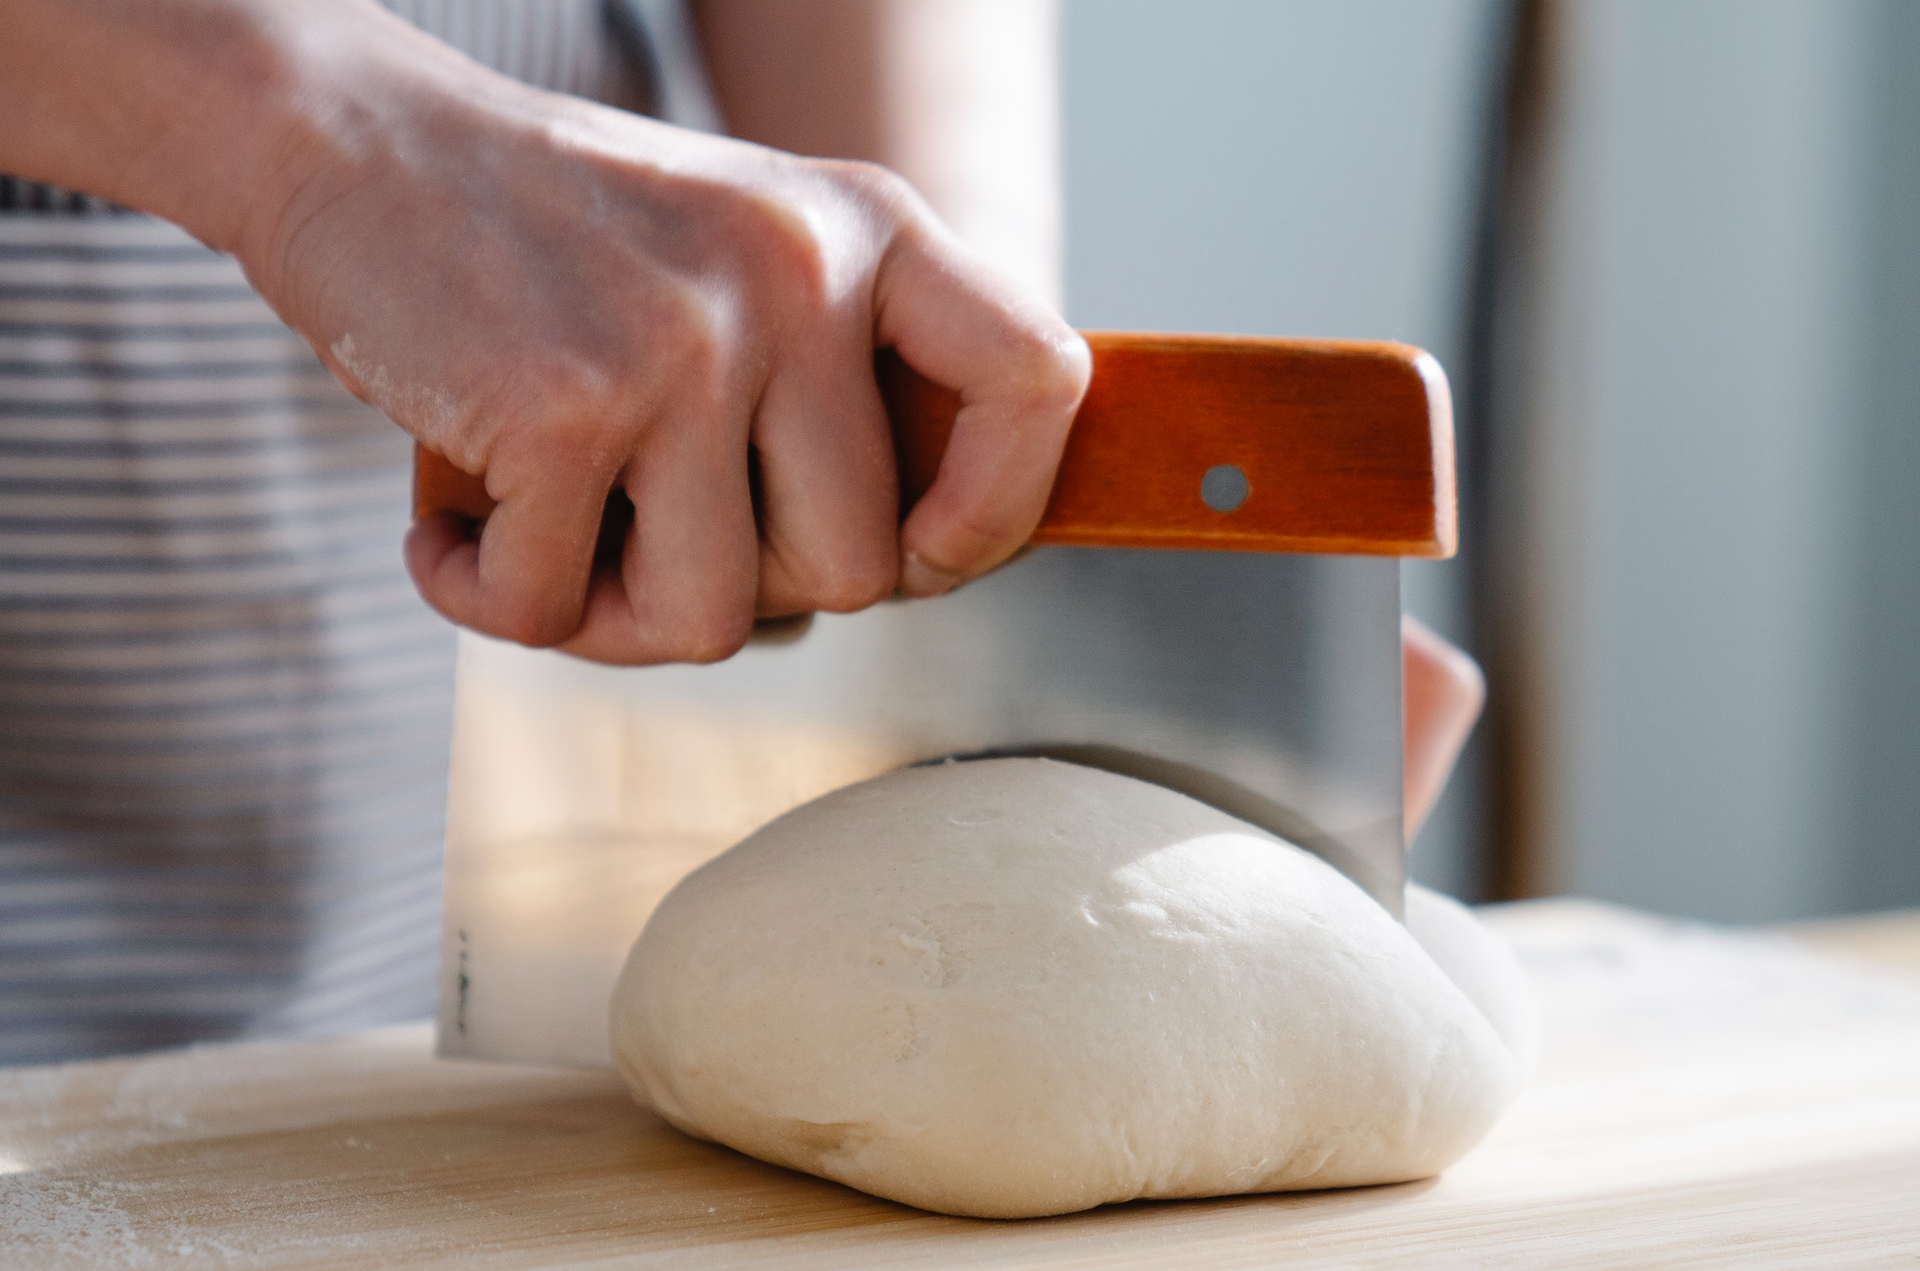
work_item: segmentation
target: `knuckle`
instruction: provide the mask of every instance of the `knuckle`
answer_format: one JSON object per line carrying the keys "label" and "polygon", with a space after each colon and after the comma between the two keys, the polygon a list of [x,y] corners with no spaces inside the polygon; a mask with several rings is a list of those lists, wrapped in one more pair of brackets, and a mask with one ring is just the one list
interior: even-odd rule
{"label": "knuckle", "polygon": [[486,608],[484,621],[475,625],[486,634],[534,648],[550,648],[562,642],[571,635],[576,624],[551,606],[539,604],[532,596],[511,595],[498,598]]}
{"label": "knuckle", "polygon": [[646,325],[648,358],[661,373],[660,382],[678,384],[709,382],[719,373],[727,340],[727,328],[723,314],[692,288],[667,288],[654,297]]}
{"label": "knuckle", "polygon": [[614,393],[613,376],[595,362],[576,356],[550,356],[539,359],[534,366],[529,391],[538,395],[538,404],[549,411],[559,411],[569,414],[599,414],[611,406]]}
{"label": "knuckle", "polygon": [[910,183],[893,170],[873,162],[856,160],[837,160],[828,164],[835,179],[862,202],[895,216],[903,216],[920,204],[919,196]]}
{"label": "knuckle", "polygon": [[820,570],[807,589],[807,600],[811,608],[825,612],[850,613],[865,609],[892,594],[897,582],[897,564],[874,553],[857,560],[845,562]]}
{"label": "knuckle", "polygon": [[1017,392],[1022,405],[1032,413],[1070,417],[1085,395],[1092,373],[1091,353],[1084,339],[1070,329],[1048,327],[1023,329],[1016,341],[1012,357],[1014,369],[1009,381]]}
{"label": "knuckle", "polygon": [[989,501],[977,498],[951,501],[941,510],[937,529],[910,548],[912,557],[921,565],[957,579],[972,578],[1013,551],[1025,539],[1029,521],[1038,521],[1039,506],[1033,507],[1031,518],[1025,515],[1026,509],[1002,498]]}
{"label": "knuckle", "polygon": [[835,252],[824,227],[806,208],[781,194],[765,193],[750,196],[747,203],[748,231],[746,258],[751,262],[761,290],[778,295],[784,303],[800,307],[802,311],[823,309],[829,305],[835,289]]}
{"label": "knuckle", "polygon": [[510,494],[516,477],[531,480],[557,462],[594,477],[608,476],[619,467],[626,442],[624,426],[633,414],[613,376],[586,364],[548,361],[515,369],[510,386],[492,402],[496,427],[485,460],[491,484],[498,483],[497,495]]}
{"label": "knuckle", "polygon": [[600,416],[613,407],[617,391],[615,376],[596,359],[559,349],[529,352],[518,359],[506,379],[505,389],[493,406],[507,418],[537,418],[546,419]]}
{"label": "knuckle", "polygon": [[696,664],[709,664],[722,661],[732,656],[744,647],[752,631],[752,614],[749,608],[691,616],[681,621],[672,632],[668,643],[671,660]]}
{"label": "knuckle", "polygon": [[963,574],[971,572],[971,566],[992,555],[998,544],[1015,536],[1006,519],[983,508],[968,508],[957,511],[947,526],[948,540],[952,547],[949,555],[960,558],[948,572]]}

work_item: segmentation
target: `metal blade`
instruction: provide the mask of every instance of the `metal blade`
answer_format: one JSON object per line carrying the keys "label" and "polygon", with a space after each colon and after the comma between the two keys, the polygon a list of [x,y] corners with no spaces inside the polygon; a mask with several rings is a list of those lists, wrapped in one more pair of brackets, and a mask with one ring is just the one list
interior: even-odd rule
{"label": "metal blade", "polygon": [[1405,879],[1401,828],[1401,708],[1398,563],[1394,559],[1043,548],[951,596],[818,619],[799,641],[757,645],[719,666],[612,669],[472,638],[463,647],[448,837],[446,972],[440,1037],[444,1053],[551,1062],[606,1062],[605,996],[648,912],[678,877],[774,816],[830,789],[909,763],[958,754],[1047,754],[1152,780],[1202,799],[1321,855],[1399,915]]}

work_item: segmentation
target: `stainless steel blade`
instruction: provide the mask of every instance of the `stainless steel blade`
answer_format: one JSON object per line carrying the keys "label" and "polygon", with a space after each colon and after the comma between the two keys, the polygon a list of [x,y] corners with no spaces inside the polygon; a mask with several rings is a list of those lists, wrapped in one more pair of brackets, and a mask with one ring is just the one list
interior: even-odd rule
{"label": "stainless steel blade", "polygon": [[939,600],[883,605],[859,615],[821,617],[800,641],[754,646],[719,666],[617,670],[471,638],[463,647],[449,824],[442,1052],[544,1062],[606,1063],[606,995],[650,908],[680,876],[771,817],[827,790],[908,763],[959,753],[1045,753],[1154,780],[1208,801],[1324,856],[1398,915],[1405,879],[1401,829],[1401,707],[1398,562],[1392,559],[1042,548],[987,579]]}

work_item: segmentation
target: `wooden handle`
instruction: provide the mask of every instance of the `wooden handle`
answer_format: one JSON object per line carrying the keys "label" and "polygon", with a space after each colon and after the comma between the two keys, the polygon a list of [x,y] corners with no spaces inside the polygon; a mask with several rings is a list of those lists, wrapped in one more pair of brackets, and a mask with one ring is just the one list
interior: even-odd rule
{"label": "wooden handle", "polygon": [[[1050,501],[1032,542],[1073,545],[1445,557],[1454,552],[1457,538],[1451,405],[1444,373],[1430,354],[1402,344],[1094,332],[1087,335],[1095,359],[1091,386],[1075,421]],[[876,363],[899,451],[903,508],[930,487],[958,410],[957,395],[924,379],[887,351]],[[415,515],[449,512],[481,520],[494,507],[481,481],[425,449],[416,451]]]}

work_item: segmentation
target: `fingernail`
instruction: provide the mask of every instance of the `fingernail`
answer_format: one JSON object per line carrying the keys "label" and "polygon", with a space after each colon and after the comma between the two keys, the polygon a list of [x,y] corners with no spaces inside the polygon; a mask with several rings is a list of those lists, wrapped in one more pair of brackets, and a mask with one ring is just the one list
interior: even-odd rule
{"label": "fingernail", "polygon": [[935,597],[950,591],[962,581],[960,577],[930,565],[916,553],[908,552],[903,559],[900,576],[900,590],[907,595],[925,598]]}

